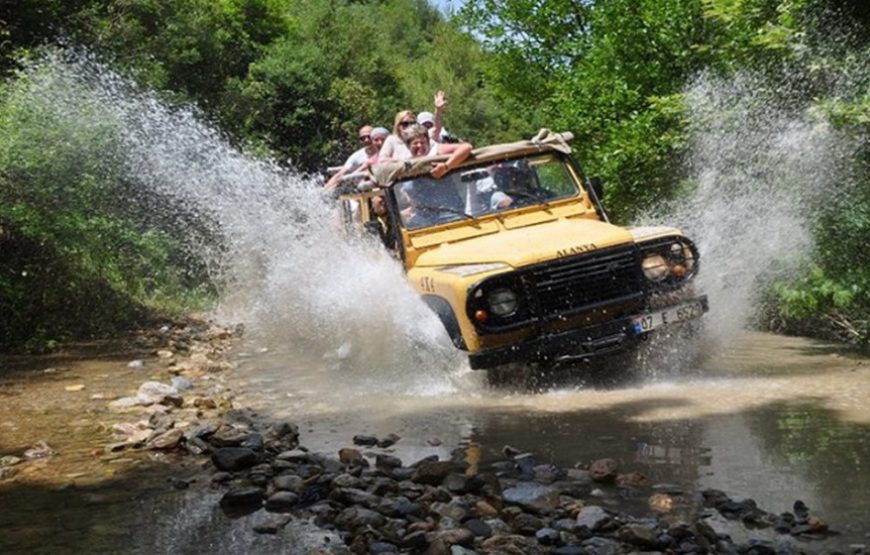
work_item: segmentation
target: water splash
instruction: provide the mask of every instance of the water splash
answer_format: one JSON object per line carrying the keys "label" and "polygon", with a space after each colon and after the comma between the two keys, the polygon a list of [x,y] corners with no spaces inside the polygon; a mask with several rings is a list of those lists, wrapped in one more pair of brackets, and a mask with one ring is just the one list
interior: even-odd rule
{"label": "water splash", "polygon": [[748,73],[739,73],[726,78],[701,75],[687,88],[686,97],[689,112],[692,143],[688,169],[695,186],[693,192],[659,213],[653,220],[678,225],[697,242],[702,258],[702,267],[696,286],[710,297],[711,310],[706,319],[709,338],[726,345],[750,322],[756,310],[759,285],[775,269],[779,270],[811,252],[818,207],[824,198],[843,193],[844,172],[855,151],[855,143],[836,131],[810,101],[796,102],[785,89],[797,86],[798,79],[772,86],[769,77]]}
{"label": "water splash", "polygon": [[254,341],[271,348],[290,346],[293,353],[303,352],[306,362],[340,370],[336,377],[377,388],[419,393],[451,391],[464,372],[462,361],[436,318],[407,284],[397,263],[388,257],[381,248],[351,240],[343,233],[333,206],[312,179],[236,148],[192,107],[169,107],[152,92],[144,91],[83,51],[55,50],[25,69],[34,102],[76,128],[98,125],[112,129],[117,138],[114,163],[121,167],[124,179],[132,184],[127,194],[129,202],[143,202],[159,210],[162,202],[194,215],[199,227],[179,224],[176,231],[190,253],[204,263],[222,292],[217,314],[227,320],[244,323]]}

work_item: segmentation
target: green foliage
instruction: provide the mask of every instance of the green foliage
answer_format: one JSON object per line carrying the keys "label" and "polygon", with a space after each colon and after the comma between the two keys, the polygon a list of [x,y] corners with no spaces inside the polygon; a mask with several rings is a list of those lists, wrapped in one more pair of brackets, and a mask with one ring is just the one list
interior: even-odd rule
{"label": "green foliage", "polygon": [[119,146],[116,124],[81,94],[77,106],[56,107],[50,95],[40,96],[45,79],[57,78],[35,71],[7,83],[0,91],[0,311],[4,316],[0,324],[0,349],[26,343],[31,346],[61,338],[101,333],[139,322],[154,310],[177,311],[189,306],[199,281],[190,279],[189,269],[176,264],[172,253],[179,248],[168,234],[132,217],[128,210],[119,210],[115,195],[122,184],[117,157]]}

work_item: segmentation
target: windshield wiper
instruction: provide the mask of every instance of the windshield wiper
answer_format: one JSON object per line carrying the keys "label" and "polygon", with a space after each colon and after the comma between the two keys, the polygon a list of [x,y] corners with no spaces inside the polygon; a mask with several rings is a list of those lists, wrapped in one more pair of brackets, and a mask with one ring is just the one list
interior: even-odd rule
{"label": "windshield wiper", "polygon": [[476,217],[466,212],[447,207],[416,204],[416,209],[425,210],[445,212],[458,215],[476,222],[478,221]]}
{"label": "windshield wiper", "polygon": [[535,193],[526,191],[512,190],[505,189],[501,191],[510,196],[517,196],[525,198],[529,198],[534,200],[540,202],[544,207],[549,209],[549,203],[544,195],[547,193]]}

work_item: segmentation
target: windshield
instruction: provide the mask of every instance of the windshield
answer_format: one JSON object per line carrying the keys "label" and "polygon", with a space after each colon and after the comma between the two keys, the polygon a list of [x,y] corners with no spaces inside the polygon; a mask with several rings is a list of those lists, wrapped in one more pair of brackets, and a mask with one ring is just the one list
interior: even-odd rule
{"label": "windshield", "polygon": [[425,176],[397,183],[394,188],[403,225],[409,229],[417,229],[533,205],[545,205],[554,200],[576,196],[579,191],[563,160],[551,154],[499,162],[458,170],[440,179]]}

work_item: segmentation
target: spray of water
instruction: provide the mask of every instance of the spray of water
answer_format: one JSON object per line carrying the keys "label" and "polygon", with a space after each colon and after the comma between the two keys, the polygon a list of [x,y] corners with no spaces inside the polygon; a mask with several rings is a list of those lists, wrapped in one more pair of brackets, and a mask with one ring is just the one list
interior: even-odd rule
{"label": "spray of water", "polygon": [[844,172],[856,146],[853,141],[837,133],[811,104],[788,101],[783,87],[796,86],[797,79],[772,88],[769,77],[744,73],[726,79],[702,75],[688,88],[687,95],[693,134],[690,167],[696,187],[692,195],[673,208],[670,216],[695,239],[702,254],[703,268],[698,281],[699,288],[709,295],[712,309],[708,323],[713,336],[721,342],[728,342],[738,330],[744,327],[755,312],[755,296],[761,281],[774,269],[811,252],[818,207],[828,198],[844,192]]}
{"label": "spray of water", "polygon": [[266,159],[254,157],[236,148],[192,108],[171,108],[81,51],[62,50],[49,54],[26,70],[34,102],[75,126],[109,125],[117,136],[116,162],[134,190],[130,197],[153,205],[156,197],[206,221],[210,233],[197,233],[179,226],[177,238],[187,242],[188,251],[206,265],[223,292],[217,313],[226,320],[244,323],[255,341],[270,348],[295,353],[297,363],[316,364],[341,372],[331,378],[345,380],[350,389],[368,384],[375,388],[420,393],[449,391],[464,372],[462,362],[437,320],[405,282],[400,267],[379,248],[349,239],[339,226],[334,207],[314,181]]}

